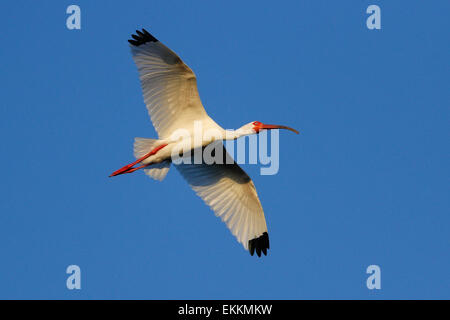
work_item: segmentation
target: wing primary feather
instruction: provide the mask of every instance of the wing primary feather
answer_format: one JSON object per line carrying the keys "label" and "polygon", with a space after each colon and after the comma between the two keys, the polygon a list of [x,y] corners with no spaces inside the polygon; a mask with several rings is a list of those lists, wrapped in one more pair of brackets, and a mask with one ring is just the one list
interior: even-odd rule
{"label": "wing primary feather", "polygon": [[141,33],[139,30],[136,30],[137,35],[133,34],[131,36],[133,39],[128,40],[129,43],[135,46],[139,46],[146,43],[151,42],[157,42],[158,40],[152,35],[144,29],[143,28]]}
{"label": "wing primary feather", "polygon": [[249,250],[251,255],[253,256],[255,250],[259,258],[261,255],[261,251],[265,255],[267,255],[267,249],[269,249],[269,240],[268,233],[264,232],[262,235],[256,238],[249,240]]}

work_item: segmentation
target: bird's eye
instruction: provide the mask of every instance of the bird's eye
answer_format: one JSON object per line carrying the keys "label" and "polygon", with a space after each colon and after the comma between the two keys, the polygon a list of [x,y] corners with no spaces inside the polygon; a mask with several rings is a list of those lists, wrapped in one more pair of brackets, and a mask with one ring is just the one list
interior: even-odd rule
{"label": "bird's eye", "polygon": [[261,125],[261,122],[257,121],[255,121],[254,120],[253,125],[257,126]]}

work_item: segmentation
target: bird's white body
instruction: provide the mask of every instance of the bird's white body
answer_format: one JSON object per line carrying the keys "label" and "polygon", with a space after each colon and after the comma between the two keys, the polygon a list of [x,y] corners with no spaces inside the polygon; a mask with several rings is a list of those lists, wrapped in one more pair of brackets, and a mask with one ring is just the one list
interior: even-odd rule
{"label": "bird's white body", "polygon": [[197,150],[207,146],[213,142],[227,140],[234,140],[246,134],[237,130],[225,130],[214,122],[214,125],[204,126],[204,122],[196,121],[196,127],[191,126],[183,128],[179,128],[175,131],[166,139],[161,139],[155,144],[152,146],[157,147],[161,145],[166,145],[162,149],[155,154],[145,159],[140,163],[144,164],[153,164],[172,159],[173,156],[178,154],[177,150]]}
{"label": "bird's white body", "polygon": [[[175,53],[143,29],[132,36],[134,40],[129,40],[133,57],[138,69],[145,103],[154,126],[160,139],[136,138],[134,146],[136,161],[114,172],[111,176],[133,172],[141,168],[154,179],[163,180],[173,163],[194,190],[226,225],[237,239],[252,255],[256,251],[259,256],[269,250],[269,241],[264,213],[253,183],[249,177],[232,159],[221,144],[221,140],[232,140],[246,135],[258,133],[260,130],[282,128],[297,132],[287,126],[265,125],[259,122],[248,123],[237,130],[225,130],[209,117],[202,104],[198,93],[195,74]],[[187,162],[175,163],[174,156],[190,151],[200,150],[214,142],[226,161],[210,163],[203,162],[199,163]],[[132,167],[137,164],[141,166]]]}

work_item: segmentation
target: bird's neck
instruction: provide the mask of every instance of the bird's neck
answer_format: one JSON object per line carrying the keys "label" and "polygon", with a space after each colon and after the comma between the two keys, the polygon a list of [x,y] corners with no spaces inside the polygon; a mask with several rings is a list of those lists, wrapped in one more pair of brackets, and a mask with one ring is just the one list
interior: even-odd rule
{"label": "bird's neck", "polygon": [[248,134],[244,132],[240,129],[236,129],[238,130],[225,130],[225,139],[223,140],[235,140],[239,138],[240,137],[247,135]]}

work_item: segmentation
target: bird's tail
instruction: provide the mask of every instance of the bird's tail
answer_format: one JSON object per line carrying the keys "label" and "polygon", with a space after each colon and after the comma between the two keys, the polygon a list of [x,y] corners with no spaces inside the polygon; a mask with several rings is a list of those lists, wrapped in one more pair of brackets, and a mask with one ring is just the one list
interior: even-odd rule
{"label": "bird's tail", "polygon": [[[149,152],[149,150],[152,150],[156,148],[161,144],[164,143],[160,140],[156,139],[144,138],[135,138],[134,147],[134,156],[138,159],[140,158]],[[152,178],[156,180],[162,181],[165,177],[169,171],[171,162],[170,159],[162,162],[154,164],[145,169],[143,169],[146,174]]]}

